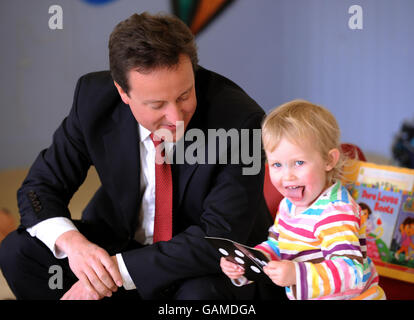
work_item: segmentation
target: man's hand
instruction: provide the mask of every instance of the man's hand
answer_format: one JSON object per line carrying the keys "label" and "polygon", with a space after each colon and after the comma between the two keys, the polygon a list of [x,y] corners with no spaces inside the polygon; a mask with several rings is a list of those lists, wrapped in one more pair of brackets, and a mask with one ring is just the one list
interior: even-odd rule
{"label": "man's hand", "polygon": [[296,284],[296,273],[295,266],[294,262],[287,260],[282,260],[280,261],[270,261],[263,269],[263,270],[275,284],[285,287],[286,286],[290,286]]}
{"label": "man's hand", "polygon": [[86,288],[80,280],[78,280],[62,297],[60,300],[99,300],[103,298],[103,296],[99,295],[99,293],[92,289],[92,291]]}
{"label": "man's hand", "polygon": [[79,280],[63,297],[74,297],[73,293],[78,293],[82,297],[93,297],[97,299],[101,298],[105,296],[110,297],[113,292],[117,291],[117,286],[122,286],[122,279],[115,257],[110,257],[108,253],[103,249],[85,238],[79,231],[72,230],[64,233],[57,239],[55,244],[57,249],[66,253],[69,261],[69,266]]}

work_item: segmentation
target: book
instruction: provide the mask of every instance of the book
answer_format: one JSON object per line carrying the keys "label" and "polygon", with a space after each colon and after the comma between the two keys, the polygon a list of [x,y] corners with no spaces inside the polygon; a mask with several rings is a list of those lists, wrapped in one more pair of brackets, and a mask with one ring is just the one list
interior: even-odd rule
{"label": "book", "polygon": [[414,191],[414,169],[404,168],[386,165],[380,165],[373,163],[361,161],[351,160],[346,163],[343,172],[344,176],[342,180],[344,184],[357,182],[363,184],[372,185],[388,189],[396,189],[409,192]]}
{"label": "book", "polygon": [[363,212],[363,218],[366,219],[367,251],[368,256],[373,260],[379,274],[384,276],[414,283],[414,189],[414,170],[410,169],[379,165],[357,161],[351,169],[346,168],[345,172],[351,172],[353,176],[345,176],[344,183],[352,196],[360,206]]}
{"label": "book", "polygon": [[251,280],[257,280],[264,276],[266,276],[263,271],[263,267],[270,261],[261,251],[256,249],[239,243],[228,239],[216,237],[204,237],[213,247],[217,249],[220,255],[230,261],[243,267],[245,271],[245,277]]}

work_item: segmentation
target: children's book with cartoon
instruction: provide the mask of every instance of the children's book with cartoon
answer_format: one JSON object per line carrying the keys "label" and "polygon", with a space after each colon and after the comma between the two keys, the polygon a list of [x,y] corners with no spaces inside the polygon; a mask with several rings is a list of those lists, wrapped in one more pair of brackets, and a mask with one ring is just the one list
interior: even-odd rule
{"label": "children's book with cartoon", "polygon": [[[367,249],[368,256],[373,260],[380,275],[386,276],[414,283],[414,194],[411,180],[414,175],[414,170],[369,164],[359,163],[359,175],[354,176],[353,183],[348,180],[346,185],[350,193],[360,206],[363,212],[363,218],[366,219]],[[368,167],[372,184],[360,182],[365,180],[361,174],[366,176]],[[373,171],[390,171],[387,173],[383,173],[374,178]],[[396,187],[407,187],[402,189]],[[391,181],[386,180],[392,177]]]}
{"label": "children's book with cartoon", "polygon": [[401,206],[397,221],[395,230],[393,234],[390,247],[394,254],[395,259],[399,262],[403,261],[407,265],[414,268],[414,243],[413,239],[414,233],[414,193],[409,194],[403,194],[402,199]]}
{"label": "children's book with cartoon", "polygon": [[260,251],[251,247],[236,242],[229,239],[214,237],[204,237],[211,245],[217,249],[221,256],[225,257],[226,259],[243,267],[245,271],[245,276],[250,280],[255,280],[261,277],[266,276],[263,272],[263,268],[269,261],[267,257]]}

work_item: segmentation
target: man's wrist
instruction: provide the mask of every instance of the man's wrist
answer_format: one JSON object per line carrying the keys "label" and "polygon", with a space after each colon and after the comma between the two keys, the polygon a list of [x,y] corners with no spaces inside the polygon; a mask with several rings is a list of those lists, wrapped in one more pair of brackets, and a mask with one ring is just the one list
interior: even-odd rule
{"label": "man's wrist", "polygon": [[87,239],[77,230],[70,230],[66,232],[65,232],[56,239],[55,246],[57,251],[63,252],[67,255],[70,251],[70,250],[72,243],[78,239],[80,240]]}
{"label": "man's wrist", "polygon": [[64,253],[59,251],[56,247],[56,240],[63,234],[68,231],[73,230],[78,230],[71,220],[67,218],[63,217],[54,217],[42,221],[38,223],[33,226],[26,229],[27,232],[33,237],[35,237],[45,244],[52,252],[54,256],[58,259],[62,259],[68,256]]}

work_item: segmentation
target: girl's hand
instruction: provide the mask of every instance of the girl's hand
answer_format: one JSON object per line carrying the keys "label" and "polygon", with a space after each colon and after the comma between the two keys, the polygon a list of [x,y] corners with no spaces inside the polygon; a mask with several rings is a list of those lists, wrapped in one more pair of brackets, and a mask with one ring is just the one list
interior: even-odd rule
{"label": "girl's hand", "polygon": [[266,275],[268,275],[271,280],[276,284],[283,287],[292,285],[296,284],[296,275],[295,266],[294,262],[287,260],[282,260],[280,261],[272,261],[267,264],[263,269]]}
{"label": "girl's hand", "polygon": [[222,257],[220,261],[220,266],[224,274],[231,279],[237,279],[244,275],[244,269],[240,266],[227,260],[223,257]]}

